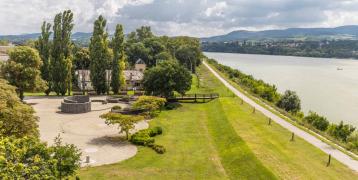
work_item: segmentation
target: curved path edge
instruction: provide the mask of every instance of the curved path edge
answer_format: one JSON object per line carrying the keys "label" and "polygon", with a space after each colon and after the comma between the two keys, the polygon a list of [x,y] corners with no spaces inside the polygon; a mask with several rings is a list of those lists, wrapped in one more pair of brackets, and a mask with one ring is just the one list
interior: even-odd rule
{"label": "curved path edge", "polygon": [[266,116],[270,118],[278,124],[300,137],[321,150],[326,153],[329,154],[337,160],[344,164],[354,171],[358,172],[358,161],[352,158],[339,150],[336,149],[330,145],[322,141],[316,137],[295,126],[273,113],[262,106],[258,104],[250,98],[238,90],[223,78],[211,67],[203,60],[203,64],[229,89],[237,96],[247,103],[252,106],[257,110],[264,114]]}

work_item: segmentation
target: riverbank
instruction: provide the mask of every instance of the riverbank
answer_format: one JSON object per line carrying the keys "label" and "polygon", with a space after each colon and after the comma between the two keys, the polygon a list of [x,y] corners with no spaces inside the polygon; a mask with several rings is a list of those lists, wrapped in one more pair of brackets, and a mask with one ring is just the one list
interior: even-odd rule
{"label": "riverbank", "polygon": [[[315,58],[289,57],[258,55],[250,55],[219,53],[205,53],[205,55],[216,60],[221,64],[229,66],[234,69],[238,69],[246,74],[250,74],[257,79],[261,79],[270,84],[274,84],[280,93],[282,93],[287,90],[291,90],[296,91],[301,100],[302,111],[307,114],[311,110],[327,117],[330,122],[338,123],[341,121],[358,127],[357,115],[358,109],[358,96],[355,95],[358,90],[358,61],[354,60],[329,59]],[[337,70],[338,67],[344,70]]]}
{"label": "riverbank", "polygon": [[263,179],[350,179],[358,175],[334,159],[332,159],[331,166],[326,167],[327,157],[325,153],[298,137],[292,142],[290,141],[291,133],[277,124],[267,125],[267,117],[257,111],[254,115],[252,111],[252,107],[245,103],[241,106],[241,101],[203,66],[198,69],[198,82],[195,77],[190,93],[211,93],[215,92],[220,94],[220,98],[207,103],[182,103],[178,109],[163,112],[149,123],[151,127],[158,126],[163,127],[163,135],[156,137],[156,142],[165,146],[167,151],[164,155],[158,155],[149,148],[139,147],[138,154],[132,158],[120,163],[104,166],[80,169],[79,174],[82,179],[142,179],[150,177],[152,179],[245,179],[250,178]]}

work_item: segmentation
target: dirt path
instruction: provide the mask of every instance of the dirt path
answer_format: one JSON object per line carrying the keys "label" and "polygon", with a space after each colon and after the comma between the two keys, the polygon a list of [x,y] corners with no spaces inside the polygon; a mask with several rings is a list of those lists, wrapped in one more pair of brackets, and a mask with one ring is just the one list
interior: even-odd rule
{"label": "dirt path", "polygon": [[270,118],[277,123],[288,130],[294,133],[298,136],[320,149],[324,152],[331,155],[333,157],[353,170],[357,171],[358,173],[358,161],[345,154],[339,150],[338,150],[305,131],[300,129],[286,121],[257,103],[247,96],[239,91],[224,79],[214,70],[205,62],[202,63],[221,81],[221,82],[236,95],[242,99],[247,103],[262,113],[266,116]]}

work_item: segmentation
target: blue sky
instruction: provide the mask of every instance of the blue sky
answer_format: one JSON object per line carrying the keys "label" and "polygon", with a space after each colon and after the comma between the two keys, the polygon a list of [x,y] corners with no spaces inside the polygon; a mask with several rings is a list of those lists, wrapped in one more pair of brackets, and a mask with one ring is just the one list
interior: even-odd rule
{"label": "blue sky", "polygon": [[125,27],[125,31],[129,32],[142,25],[150,25],[156,34],[177,35],[187,35],[200,37],[223,34],[235,30],[243,29],[250,30],[258,30],[295,27],[332,27],[336,26],[358,24],[358,0],[0,0],[0,35],[39,32],[40,26],[43,20],[52,22],[54,15],[59,12],[70,8],[74,12],[75,18],[75,31],[92,32],[93,20],[101,14],[105,16],[108,21],[108,31],[112,32],[116,24],[121,22]]}

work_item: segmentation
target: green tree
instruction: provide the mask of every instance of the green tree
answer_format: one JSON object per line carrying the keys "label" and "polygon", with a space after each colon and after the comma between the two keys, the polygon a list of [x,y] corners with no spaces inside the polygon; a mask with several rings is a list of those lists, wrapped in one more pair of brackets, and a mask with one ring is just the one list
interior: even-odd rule
{"label": "green tree", "polygon": [[72,144],[63,144],[61,139],[60,136],[56,136],[54,146],[51,147],[51,151],[53,152],[53,157],[56,161],[56,162],[55,166],[57,170],[56,177],[59,179],[66,178],[71,176],[75,174],[76,170],[80,168],[81,153],[79,149],[75,146]]}
{"label": "green tree", "polygon": [[344,142],[346,142],[348,137],[351,136],[349,135],[355,131],[355,129],[352,125],[344,124],[342,120],[338,125],[335,124],[331,124],[328,129],[328,134],[329,134],[334,137]]}
{"label": "green tree", "polygon": [[123,29],[122,25],[117,24],[116,29],[113,40],[112,41],[113,54],[112,69],[111,78],[111,82],[112,92],[113,90],[114,94],[118,94],[121,84],[120,75],[122,74],[122,70],[120,66],[120,61],[124,59],[124,58],[121,57],[124,56],[124,38]]}
{"label": "green tree", "polygon": [[75,52],[73,60],[73,68],[76,70],[86,70],[90,68],[90,61],[89,50],[86,48],[81,48]]}
{"label": "green tree", "polygon": [[41,143],[39,139],[27,137],[21,138],[6,137],[4,138],[0,138],[0,177],[5,177],[5,179],[63,179],[68,178],[76,173],[75,172],[80,166],[80,156],[81,154],[75,146],[66,144],[67,145],[62,145],[60,140],[56,140],[55,145],[49,148],[45,143]]}
{"label": "green tree", "polygon": [[174,91],[179,92],[177,93],[183,94],[191,88],[192,78],[190,72],[184,67],[180,65],[174,61],[163,61],[156,66],[144,72],[143,86],[147,94],[151,95],[160,96],[168,98],[174,95]]}
{"label": "green tree", "polygon": [[8,84],[8,82],[3,79],[0,79],[0,137],[6,137],[10,136],[17,137],[29,136],[36,137],[38,136],[38,119],[35,115],[34,116],[35,112],[32,107],[26,104],[22,103],[16,94],[15,87]]}
{"label": "green tree", "polygon": [[201,56],[201,52],[199,48],[199,47],[187,45],[183,45],[176,51],[175,56],[178,61],[183,65],[189,69],[192,73],[195,73],[196,71],[196,66],[200,64],[201,60],[200,61]]}
{"label": "green tree", "polygon": [[20,99],[23,100],[24,96],[24,91],[40,91],[46,89],[46,83],[42,80],[40,76],[41,74],[40,69],[42,65],[41,59],[38,53],[35,49],[28,47],[24,46],[20,46],[12,49],[9,54],[9,59],[6,63],[2,65],[1,71],[6,80],[8,80],[10,84],[16,86]]}
{"label": "green tree", "polygon": [[53,89],[57,95],[62,94],[60,95],[65,95],[68,90],[69,94],[71,90],[71,82],[72,76],[71,78],[72,70],[71,72],[72,62],[72,53],[71,32],[74,26],[73,21],[73,13],[69,10],[62,12],[55,16],[53,28],[54,35],[53,40],[52,52],[51,59],[51,73],[53,85]]}
{"label": "green tree", "polygon": [[118,127],[120,130],[119,134],[124,132],[126,135],[126,137],[127,141],[129,139],[130,131],[131,130],[135,127],[135,123],[139,121],[144,120],[144,118],[143,116],[125,115],[114,113],[107,113],[100,116],[103,119],[105,119],[105,123],[108,125],[118,125]]}
{"label": "green tree", "polygon": [[108,35],[106,31],[105,32],[106,24],[106,20],[102,17],[104,16],[99,16],[97,20],[95,21],[94,26],[93,34],[91,38],[90,47],[89,45],[91,63],[90,68],[91,72],[90,76],[91,78],[92,84],[97,94],[102,94],[106,93],[109,88],[107,83],[106,80],[106,68],[108,67],[108,63],[110,60],[110,55],[108,45]]}
{"label": "green tree", "polygon": [[297,94],[293,91],[287,90],[281,98],[277,103],[277,106],[283,109],[288,112],[296,113],[300,111],[301,109],[301,105],[300,100]]}
{"label": "green tree", "polygon": [[41,28],[41,34],[35,44],[36,48],[39,52],[40,56],[42,60],[43,64],[41,68],[41,75],[42,79],[46,81],[48,86],[48,87],[45,91],[46,95],[50,95],[49,94],[51,91],[51,85],[50,66],[50,50],[51,46],[50,39],[49,39],[51,34],[50,30],[51,28],[51,24],[44,21]]}
{"label": "green tree", "polygon": [[149,26],[143,26],[141,27],[136,30],[136,34],[139,41],[142,41],[148,38],[152,38],[154,36],[152,32],[151,31],[151,27]]}

